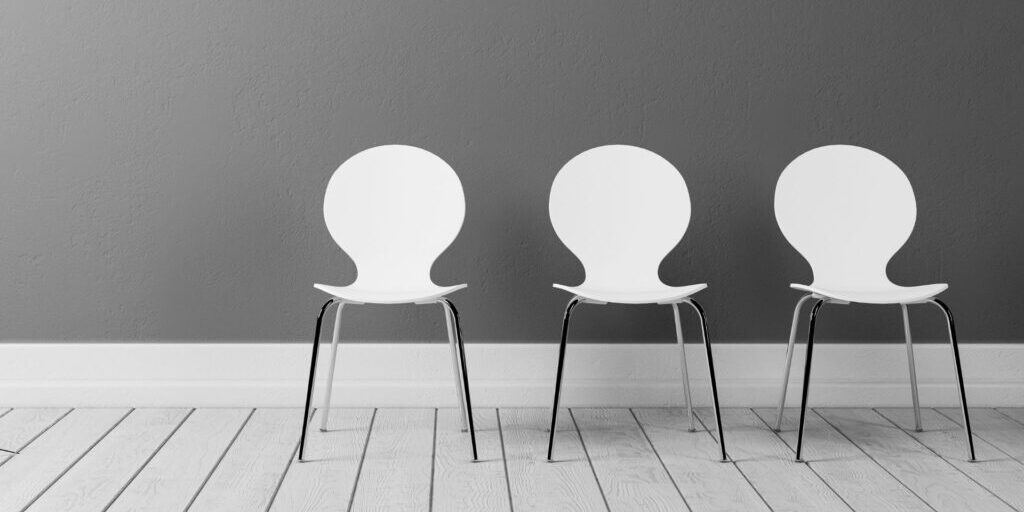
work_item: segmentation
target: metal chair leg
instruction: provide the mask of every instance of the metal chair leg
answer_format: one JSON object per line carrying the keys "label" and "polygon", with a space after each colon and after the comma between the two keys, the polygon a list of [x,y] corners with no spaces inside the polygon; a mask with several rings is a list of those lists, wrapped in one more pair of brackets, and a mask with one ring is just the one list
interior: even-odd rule
{"label": "metal chair leg", "polygon": [[804,431],[806,409],[808,398],[809,383],[812,365],[812,360],[814,329],[816,316],[820,308],[826,302],[823,300],[818,300],[811,310],[809,322],[804,377],[802,389],[801,405],[799,421],[798,437],[796,451],[796,462],[805,462],[802,458],[802,443]]}
{"label": "metal chair leg", "polygon": [[776,422],[775,431],[780,432],[782,424],[783,417],[791,366],[801,309],[804,303],[814,295],[808,294],[798,300],[794,309],[789,339],[786,356],[786,360],[782,382]]}
{"label": "metal chair leg", "polygon": [[304,453],[308,423],[311,421],[311,404],[316,372],[320,333],[322,324],[323,317],[326,311],[336,300],[332,298],[325,303],[322,307],[317,318],[315,333],[313,341],[310,369],[301,434],[298,458],[299,463],[304,461]]}
{"label": "metal chair leg", "polygon": [[683,383],[687,415],[689,419],[689,432],[696,432],[695,421],[692,406],[692,399],[688,374],[688,368],[684,342],[682,333],[680,316],[677,303],[670,304],[673,309],[677,341],[680,350],[681,366],[681,371]]}
{"label": "metal chair leg", "polygon": [[449,299],[445,298],[440,301],[446,308],[451,317],[457,342],[460,362],[461,374],[461,378],[463,386],[463,396],[466,408],[466,416],[471,440],[472,454],[473,461],[478,461],[478,455],[472,411],[468,374],[465,355],[463,338],[457,310],[452,302]]}
{"label": "metal chair leg", "polygon": [[901,304],[905,338],[908,360],[908,365],[911,384],[911,391],[915,422],[915,429],[918,433],[923,431],[919,401],[918,386],[916,374],[915,363],[910,326],[908,309],[906,304]]}
{"label": "metal chair leg", "polygon": [[336,315],[334,323],[331,349],[330,362],[326,384],[324,403],[322,411],[321,424],[320,429],[322,433],[327,431],[328,421],[331,405],[333,385],[337,356],[338,345],[340,338],[340,328],[344,303],[339,301],[336,311]]}
{"label": "metal chair leg", "polygon": [[702,336],[705,347],[710,379],[715,414],[722,462],[728,462],[729,459],[727,455],[718,397],[716,378],[714,368],[712,352],[708,331],[706,316],[704,311],[697,301],[691,299],[687,299],[687,303],[694,308],[700,319],[702,332]]}
{"label": "metal chair leg", "polygon": [[564,313],[558,362],[556,376],[555,389],[551,419],[551,424],[549,436],[549,443],[547,453],[547,460],[550,462],[552,458],[554,437],[555,438],[557,414],[560,401],[560,395],[567,339],[567,334],[572,310],[583,301],[580,297],[573,297],[569,302]]}
{"label": "metal chair leg", "polygon": [[946,304],[934,298],[929,301],[939,307],[944,313],[946,317],[956,374],[958,391],[960,398],[964,427],[969,449],[969,461],[976,461],[972,432],[970,424],[968,408],[967,404],[957,340],[953,317],[951,311]]}
{"label": "metal chair leg", "polygon": [[458,404],[461,413],[462,421],[462,432],[468,431],[468,419],[463,391],[463,383],[460,368],[457,344],[451,317],[447,308],[443,308],[445,317],[448,336],[449,340],[452,363],[452,369],[455,385]]}

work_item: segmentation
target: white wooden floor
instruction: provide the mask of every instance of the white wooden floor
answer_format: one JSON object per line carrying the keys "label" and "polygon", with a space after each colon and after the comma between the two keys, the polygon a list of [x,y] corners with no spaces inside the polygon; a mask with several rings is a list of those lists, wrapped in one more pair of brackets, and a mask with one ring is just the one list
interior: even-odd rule
{"label": "white wooden floor", "polygon": [[914,432],[911,409],[818,409],[809,414],[805,445],[807,464],[794,463],[796,410],[787,411],[786,428],[780,435],[771,430],[772,410],[724,409],[728,451],[736,463],[718,463],[712,412],[700,409],[699,432],[688,432],[684,413],[678,409],[573,409],[561,415],[556,435],[556,463],[545,463],[548,411],[539,409],[478,409],[475,413],[481,462],[471,464],[468,434],[461,433],[457,411],[450,409],[336,409],[326,434],[312,428],[307,463],[295,462],[301,413],[295,409],[0,409],[0,447],[19,454],[0,453],[0,511],[185,511],[428,510],[446,511],[535,510],[714,510],[999,511],[1024,510],[1024,408],[972,410],[979,462],[968,464],[958,410],[923,410],[925,432]]}

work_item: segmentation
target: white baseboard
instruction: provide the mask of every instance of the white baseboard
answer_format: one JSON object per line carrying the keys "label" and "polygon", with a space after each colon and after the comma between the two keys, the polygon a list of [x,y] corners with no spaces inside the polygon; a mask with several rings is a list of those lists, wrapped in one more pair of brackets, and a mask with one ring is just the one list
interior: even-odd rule
{"label": "white baseboard", "polygon": [[[308,369],[309,343],[136,343],[0,343],[0,406],[300,406],[303,401]],[[455,398],[448,344],[346,343],[340,348],[334,395],[336,406],[454,406]],[[661,406],[682,404],[679,352],[673,344],[579,344],[568,345],[563,404],[567,406]],[[815,349],[810,402],[816,406],[904,406],[910,404],[905,347],[900,344],[820,344]],[[466,346],[474,406],[550,406],[557,354],[557,344],[475,343]],[[713,348],[722,406],[768,406],[776,403],[785,351],[783,344],[719,343]],[[1024,344],[964,344],[961,349],[968,399],[971,406],[1024,406]],[[915,344],[921,403],[929,407],[958,405],[951,354],[947,344]],[[708,405],[710,400],[707,365],[701,344],[686,344],[695,404]],[[790,387],[790,405],[797,405],[803,361],[803,347],[797,347]],[[317,390],[321,391],[329,345],[324,344]]]}

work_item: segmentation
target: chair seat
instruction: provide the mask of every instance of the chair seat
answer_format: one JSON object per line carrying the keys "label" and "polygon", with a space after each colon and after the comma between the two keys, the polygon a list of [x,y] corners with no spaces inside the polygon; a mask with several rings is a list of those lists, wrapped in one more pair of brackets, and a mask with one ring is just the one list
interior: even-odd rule
{"label": "chair seat", "polygon": [[467,284],[443,287],[437,286],[404,290],[396,290],[370,289],[356,285],[344,286],[333,286],[321,284],[314,284],[314,288],[318,289],[347,302],[370,304],[399,304],[432,302],[458,290],[466,288]]}
{"label": "chair seat", "polygon": [[905,287],[894,285],[861,290],[848,290],[826,289],[807,285],[791,284],[791,288],[842,301],[872,304],[907,304],[923,302],[936,296],[949,287],[946,283],[939,283],[919,286]]}
{"label": "chair seat", "polygon": [[573,287],[557,284],[553,284],[555,288],[562,289],[582,298],[598,302],[604,302],[626,304],[644,304],[677,303],[706,288],[708,284],[697,284],[680,287],[666,286],[648,290],[620,290],[598,289],[582,286]]}

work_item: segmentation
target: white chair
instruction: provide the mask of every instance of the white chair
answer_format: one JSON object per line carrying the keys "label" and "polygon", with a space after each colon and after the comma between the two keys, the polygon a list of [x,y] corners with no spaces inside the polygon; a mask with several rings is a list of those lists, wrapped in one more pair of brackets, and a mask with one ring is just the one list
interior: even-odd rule
{"label": "white chair", "polygon": [[675,287],[664,284],[657,273],[660,263],[681,239],[689,223],[691,207],[687,187],[680,173],[665,159],[646,149],[624,145],[610,145],[590,149],[573,158],[560,171],[553,182],[549,205],[551,221],[558,237],[583,264],[586,280],[579,286],[553,285],[573,295],[565,310],[562,328],[547,459],[551,461],[570,317],[577,304],[656,304],[671,305],[674,316],[690,430],[695,431],[678,304],[689,304],[699,316],[709,369],[722,461],[727,460],[720,415],[712,354],[704,310],[691,296],[708,286],[704,284]]}
{"label": "white chair", "polygon": [[451,167],[440,158],[424,149],[401,145],[387,145],[364,150],[345,161],[332,176],[327,187],[324,203],[324,218],[333,240],[354,260],[358,276],[350,286],[313,285],[332,296],[322,307],[317,318],[298,459],[303,462],[307,427],[309,422],[322,320],[325,313],[333,303],[337,306],[321,428],[326,430],[335,367],[342,307],[347,304],[441,304],[445,314],[457,394],[462,414],[463,428],[469,429],[473,459],[478,459],[463,341],[457,310],[447,296],[467,285],[439,286],[430,279],[430,270],[435,260],[453,241],[461,228],[465,212],[465,201],[460,180]]}
{"label": "white chair", "polygon": [[971,461],[975,457],[954,323],[950,309],[935,296],[947,288],[946,283],[907,287],[894,284],[887,277],[886,268],[889,261],[911,235],[916,219],[916,202],[910,182],[898,166],[883,156],[865,148],[846,145],[831,145],[817,148],[802,154],[786,167],[778,181],[774,206],[779,227],[787,240],[811,265],[814,279],[811,285],[791,284],[792,288],[807,292],[797,303],[794,311],[775,430],[780,430],[799,315],[802,305],[810,299],[817,300],[810,312],[796,459],[802,462],[801,450],[811,368],[815,319],[822,305],[858,303],[900,305],[902,310],[911,384],[911,391],[917,430],[922,429],[907,305],[931,303],[939,307],[946,317],[965,429]]}

